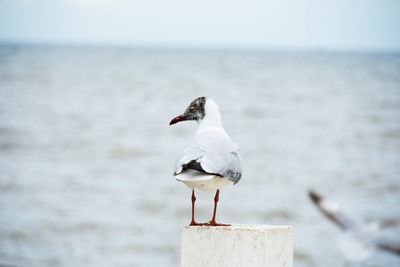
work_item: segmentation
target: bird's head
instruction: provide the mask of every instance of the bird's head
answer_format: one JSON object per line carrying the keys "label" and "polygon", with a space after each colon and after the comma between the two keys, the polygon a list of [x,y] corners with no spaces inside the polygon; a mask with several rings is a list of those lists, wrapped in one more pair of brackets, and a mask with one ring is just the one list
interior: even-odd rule
{"label": "bird's head", "polygon": [[205,97],[199,97],[192,101],[183,114],[176,117],[171,120],[170,125],[177,123],[181,121],[192,120],[199,121],[203,119],[205,115],[205,106],[207,98]]}

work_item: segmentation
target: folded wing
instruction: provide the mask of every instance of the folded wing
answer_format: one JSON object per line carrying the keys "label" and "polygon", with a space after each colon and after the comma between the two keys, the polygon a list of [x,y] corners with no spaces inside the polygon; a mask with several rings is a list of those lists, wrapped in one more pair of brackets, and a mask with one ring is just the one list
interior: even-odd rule
{"label": "folded wing", "polygon": [[230,139],[224,132],[208,132],[196,136],[194,140],[188,145],[184,151],[182,156],[177,160],[175,168],[175,176],[188,169],[190,169],[227,178],[235,184],[240,180],[242,171],[242,165],[239,153],[240,148],[234,143]]}

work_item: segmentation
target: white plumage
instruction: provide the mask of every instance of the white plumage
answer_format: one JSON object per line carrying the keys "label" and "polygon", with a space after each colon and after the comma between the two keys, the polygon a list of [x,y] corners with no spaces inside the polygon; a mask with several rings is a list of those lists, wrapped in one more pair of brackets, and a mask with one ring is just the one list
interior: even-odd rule
{"label": "white plumage", "polygon": [[[199,125],[193,140],[187,146],[176,162],[174,175],[177,180],[183,182],[191,189],[197,188],[206,191],[219,189],[224,186],[232,183],[236,184],[241,179],[242,166],[239,154],[240,149],[230,138],[224,129],[222,125],[219,109],[215,102],[211,98],[206,98],[204,109],[204,117],[198,121]],[[187,167],[194,164],[201,167],[200,170]]]}

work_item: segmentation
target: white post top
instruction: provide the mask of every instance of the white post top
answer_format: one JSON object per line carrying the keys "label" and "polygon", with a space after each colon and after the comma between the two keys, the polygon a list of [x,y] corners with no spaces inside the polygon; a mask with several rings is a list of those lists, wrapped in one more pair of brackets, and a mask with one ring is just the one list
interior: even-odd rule
{"label": "white post top", "polygon": [[187,226],[182,231],[181,263],[181,267],[229,267],[242,267],[246,266],[253,267],[276,267],[280,266],[291,267],[293,259],[293,239],[292,228],[288,226],[258,225],[233,225],[216,227],[208,226]]}

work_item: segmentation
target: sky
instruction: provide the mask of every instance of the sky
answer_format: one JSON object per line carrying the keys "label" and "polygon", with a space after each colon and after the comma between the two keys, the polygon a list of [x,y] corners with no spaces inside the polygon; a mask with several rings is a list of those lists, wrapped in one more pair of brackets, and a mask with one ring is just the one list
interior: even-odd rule
{"label": "sky", "polygon": [[400,0],[334,0],[330,1],[312,0],[204,0],[200,1],[180,0],[0,0],[0,42],[17,43],[95,44],[101,45],[142,46],[177,46],[247,48],[352,50],[392,51],[400,51]]}

